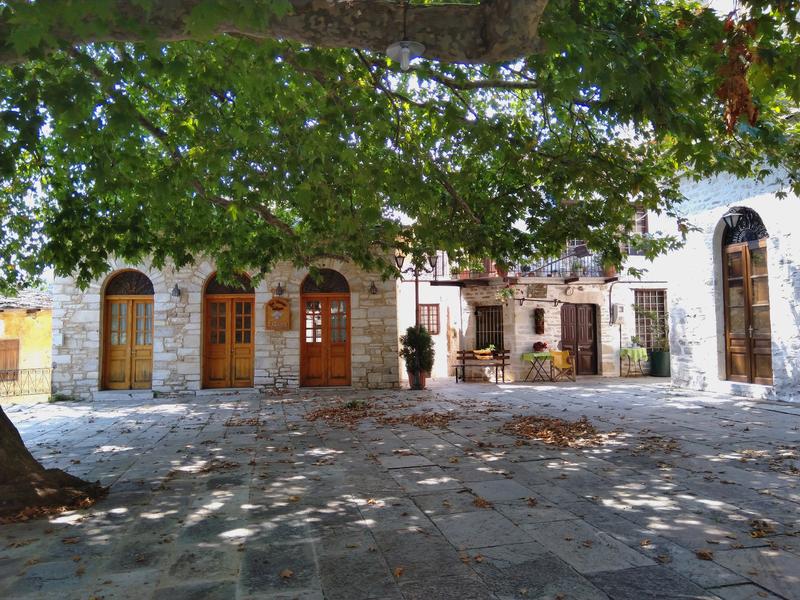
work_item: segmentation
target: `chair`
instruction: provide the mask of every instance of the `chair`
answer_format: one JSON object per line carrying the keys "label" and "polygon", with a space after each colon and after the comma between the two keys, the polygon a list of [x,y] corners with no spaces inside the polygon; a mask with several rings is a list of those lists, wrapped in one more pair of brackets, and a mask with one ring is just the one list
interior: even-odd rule
{"label": "chair", "polygon": [[575,366],[569,351],[551,351],[551,381],[561,381],[568,379],[574,382],[576,378]]}

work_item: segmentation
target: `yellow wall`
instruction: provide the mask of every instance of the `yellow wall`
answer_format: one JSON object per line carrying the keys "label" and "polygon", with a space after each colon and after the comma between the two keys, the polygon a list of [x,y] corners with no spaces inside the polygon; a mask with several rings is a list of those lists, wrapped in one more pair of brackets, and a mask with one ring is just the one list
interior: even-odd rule
{"label": "yellow wall", "polygon": [[32,313],[28,313],[23,309],[5,309],[0,314],[0,339],[19,339],[20,348],[19,353],[19,369],[38,368],[49,368],[51,364],[51,349],[52,317],[50,309],[45,309]]}

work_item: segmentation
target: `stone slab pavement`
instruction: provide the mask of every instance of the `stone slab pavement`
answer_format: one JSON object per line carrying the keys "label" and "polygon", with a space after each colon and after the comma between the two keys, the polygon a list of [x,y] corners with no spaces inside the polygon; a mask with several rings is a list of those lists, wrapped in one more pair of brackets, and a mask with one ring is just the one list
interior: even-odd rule
{"label": "stone slab pavement", "polygon": [[[521,599],[640,600],[656,598],[719,600],[800,599],[800,406],[673,390],[656,380],[588,379],[575,384],[503,385],[436,382],[425,392],[331,390],[228,394],[12,406],[7,410],[33,452],[44,463],[111,486],[109,497],[90,508],[29,522],[0,525],[0,598],[17,600],[206,599]],[[595,446],[564,448],[516,438],[500,430],[515,415],[536,415],[575,420],[584,415],[601,431],[614,433]],[[347,404],[362,416],[345,427],[307,418],[312,411]],[[383,416],[448,414],[449,422],[428,429],[409,422],[385,422]]]}

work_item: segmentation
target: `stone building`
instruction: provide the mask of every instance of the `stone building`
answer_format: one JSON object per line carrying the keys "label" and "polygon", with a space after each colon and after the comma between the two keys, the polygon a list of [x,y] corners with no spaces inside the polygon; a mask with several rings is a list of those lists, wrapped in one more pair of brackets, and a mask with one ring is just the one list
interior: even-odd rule
{"label": "stone building", "polygon": [[14,297],[0,297],[0,403],[6,403],[23,401],[32,402],[46,400],[49,395],[51,364],[51,296],[44,291],[27,290]]}
{"label": "stone building", "polygon": [[[580,256],[578,268],[569,248],[564,252],[567,257],[547,265],[517,265],[512,272],[497,272],[493,264],[488,262],[484,271],[457,273],[450,281],[441,281],[436,284],[460,287],[459,349],[478,349],[491,345],[510,352],[510,367],[505,370],[506,381],[524,381],[531,370],[531,364],[522,359],[522,355],[531,351],[535,342],[547,342],[549,349],[568,349],[575,359],[577,375],[618,376],[624,374],[646,372],[647,364],[620,362],[620,348],[629,346],[637,336],[647,345],[647,334],[641,331],[642,323],[634,311],[634,304],[660,310],[662,318],[666,318],[666,283],[649,275],[641,280],[631,280],[603,269],[597,256]],[[487,379],[494,372],[471,367],[466,375],[468,379]],[[638,267],[642,257],[631,257]],[[513,295],[507,296],[509,288]]]}
{"label": "stone building", "polygon": [[238,285],[229,286],[216,279],[214,265],[201,260],[191,267],[155,269],[146,263],[138,265],[115,263],[107,276],[92,283],[86,290],[79,289],[72,278],[56,278],[53,285],[53,391],[83,398],[105,393],[195,392],[207,388],[251,388],[342,385],[363,388],[391,388],[399,385],[399,360],[397,350],[397,283],[364,272],[349,264],[332,261],[319,265],[319,278],[285,264],[279,264],[255,287],[247,274],[240,275]]}
{"label": "stone building", "polygon": [[[783,187],[779,177],[760,182],[718,177],[684,186],[686,216],[699,230],[689,234],[685,247],[665,257],[660,270],[669,281],[672,361],[672,378],[676,385],[701,390],[709,390],[761,398],[800,400],[800,240],[796,231],[800,218],[800,199]],[[735,223],[725,224],[725,215],[735,215]]]}

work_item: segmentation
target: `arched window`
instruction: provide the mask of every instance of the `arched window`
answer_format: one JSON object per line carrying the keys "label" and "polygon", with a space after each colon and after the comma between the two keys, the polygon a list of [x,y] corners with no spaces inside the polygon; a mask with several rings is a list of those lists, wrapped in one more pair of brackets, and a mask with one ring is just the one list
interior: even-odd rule
{"label": "arched window", "polygon": [[118,273],[112,276],[106,286],[105,291],[105,296],[128,295],[154,295],[154,289],[151,280],[141,272],[132,270],[126,270]]}
{"label": "arched window", "polygon": [[722,239],[724,319],[725,323],[726,367],[727,379],[731,381],[772,385],[771,322],[766,240],[768,233],[759,215],[751,209],[744,207],[734,207],[730,212],[740,215],[734,227],[725,226]]}
{"label": "arched window", "polygon": [[217,279],[217,275],[215,273],[208,282],[205,291],[206,295],[225,295],[248,294],[254,294],[255,292],[250,279],[246,274],[240,274],[235,276],[236,282],[231,285],[223,283]]}
{"label": "arched window", "polygon": [[146,389],[152,386],[153,334],[153,299],[154,289],[151,280],[143,273],[133,270],[126,270],[112,275],[105,287],[104,295],[103,360],[101,384],[104,389]]}
{"label": "arched window", "polygon": [[301,290],[303,294],[336,293],[342,293],[346,294],[350,292],[349,285],[345,277],[339,272],[329,269],[320,269],[316,275],[309,274],[302,283]]}

